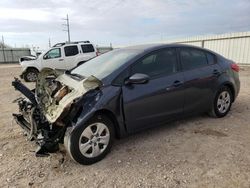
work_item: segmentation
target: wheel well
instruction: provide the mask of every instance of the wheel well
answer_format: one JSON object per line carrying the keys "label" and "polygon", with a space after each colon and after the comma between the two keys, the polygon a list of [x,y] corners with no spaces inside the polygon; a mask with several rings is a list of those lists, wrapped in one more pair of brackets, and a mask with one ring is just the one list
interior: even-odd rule
{"label": "wheel well", "polygon": [[120,138],[120,130],[118,122],[115,116],[111,111],[104,109],[96,111],[94,115],[96,115],[100,114],[105,116],[109,118],[113,123],[115,132],[115,136],[116,138]]}
{"label": "wheel well", "polygon": [[26,70],[26,71],[31,70],[36,70],[38,73],[39,71],[37,68],[33,67],[28,67]]}
{"label": "wheel well", "polygon": [[222,85],[228,87],[230,90],[232,94],[233,100],[234,102],[235,98],[235,91],[233,85],[229,83],[225,83],[227,84]]}

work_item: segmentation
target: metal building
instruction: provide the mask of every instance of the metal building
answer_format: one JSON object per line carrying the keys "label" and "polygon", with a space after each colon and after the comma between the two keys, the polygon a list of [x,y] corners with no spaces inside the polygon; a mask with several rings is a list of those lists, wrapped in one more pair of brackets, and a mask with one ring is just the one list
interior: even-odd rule
{"label": "metal building", "polygon": [[20,57],[24,56],[31,55],[31,52],[29,48],[2,48],[4,47],[0,48],[0,63],[14,63],[18,62]]}
{"label": "metal building", "polygon": [[246,64],[250,65],[250,32],[240,32],[236,33],[230,33],[218,35],[203,36],[199,36],[169,41],[163,41],[169,43],[175,42],[192,45],[201,47],[209,49],[218,53],[224,56],[225,57],[230,59],[240,64]]}

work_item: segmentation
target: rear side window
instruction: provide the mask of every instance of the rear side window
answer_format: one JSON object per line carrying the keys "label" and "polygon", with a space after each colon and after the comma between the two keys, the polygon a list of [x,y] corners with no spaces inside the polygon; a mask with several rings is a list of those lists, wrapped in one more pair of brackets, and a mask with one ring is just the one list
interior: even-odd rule
{"label": "rear side window", "polygon": [[141,73],[146,74],[152,77],[160,75],[169,75],[174,73],[177,72],[178,67],[177,66],[177,62],[176,53],[175,49],[169,48],[168,49],[164,49],[153,53],[140,61],[133,66],[132,69],[131,75],[135,74],[136,73]]}
{"label": "rear side window", "polygon": [[207,60],[209,65],[215,64],[216,63],[216,59],[214,55],[210,53],[207,53]]}
{"label": "rear side window", "polygon": [[87,53],[94,52],[95,51],[93,45],[89,44],[83,44],[85,45],[81,45],[82,51],[83,53]]}
{"label": "rear side window", "polygon": [[207,60],[206,54],[203,51],[195,49],[187,48],[184,48],[180,49],[180,56],[183,70],[189,70],[201,67],[208,65]]}
{"label": "rear side window", "polygon": [[69,56],[73,56],[78,54],[79,53],[78,48],[76,45],[74,46],[68,46],[64,47],[65,56],[68,57]]}

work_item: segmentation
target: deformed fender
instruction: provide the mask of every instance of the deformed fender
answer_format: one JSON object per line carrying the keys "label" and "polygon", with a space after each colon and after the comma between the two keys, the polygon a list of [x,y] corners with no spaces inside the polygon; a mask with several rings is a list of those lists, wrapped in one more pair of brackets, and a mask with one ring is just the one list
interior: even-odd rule
{"label": "deformed fender", "polygon": [[[64,111],[64,110],[69,108],[74,101],[76,99],[82,96],[88,92],[97,88],[101,87],[102,82],[95,77],[91,76],[79,81],[75,80],[71,78],[67,75],[59,73],[57,71],[49,69],[43,69],[39,75],[37,82],[36,89],[36,93],[39,105],[40,105],[45,116],[50,123],[54,123],[61,115]],[[58,91],[54,95],[50,86],[50,82],[47,81],[47,77],[51,75],[57,78],[54,80],[61,83]]]}
{"label": "deformed fender", "polygon": [[[96,90],[96,92],[94,95],[95,98],[93,99],[88,98],[88,94],[82,98],[82,102],[79,102],[82,107],[80,108],[82,109],[81,113],[77,115],[77,120],[75,120],[75,125],[74,123],[70,132],[75,130],[77,127],[82,125],[89,121],[90,118],[99,113],[104,113],[104,115],[108,115],[112,114],[112,121],[113,119],[115,125],[116,135],[119,138],[123,137],[127,135],[127,131],[126,128],[122,111],[122,101],[120,93],[122,92],[119,88],[114,94],[115,95],[110,94],[108,98],[106,93],[112,93],[108,91],[110,90],[106,91],[105,90]],[[88,93],[92,93],[91,95],[93,96],[93,91]],[[111,106],[113,107],[115,108],[111,108]],[[114,91],[112,88],[111,90]],[[109,112],[109,114],[106,113]],[[116,94],[119,93],[118,95]]]}

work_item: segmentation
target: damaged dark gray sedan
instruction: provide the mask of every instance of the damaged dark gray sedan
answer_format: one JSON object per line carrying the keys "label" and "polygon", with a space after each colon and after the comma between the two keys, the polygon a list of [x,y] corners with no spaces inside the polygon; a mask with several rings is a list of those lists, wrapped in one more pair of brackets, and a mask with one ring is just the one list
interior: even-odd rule
{"label": "damaged dark gray sedan", "polygon": [[54,70],[44,69],[40,74],[34,89],[30,90],[16,78],[12,83],[15,89],[20,91],[25,96],[15,100],[19,106],[19,113],[13,115],[16,121],[27,133],[29,138],[36,141],[39,146],[36,154],[41,156],[59,150],[59,144],[64,144],[72,159],[82,164],[91,164],[103,159],[110,150],[115,137],[120,138],[144,129],[195,114],[207,112],[214,117],[224,117],[237,97],[240,87],[240,83],[238,74],[239,68],[237,64],[211,51],[195,47],[177,44],[162,44],[158,45],[144,45],[125,48],[112,51],[95,58],[71,70],[64,73]]}

